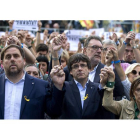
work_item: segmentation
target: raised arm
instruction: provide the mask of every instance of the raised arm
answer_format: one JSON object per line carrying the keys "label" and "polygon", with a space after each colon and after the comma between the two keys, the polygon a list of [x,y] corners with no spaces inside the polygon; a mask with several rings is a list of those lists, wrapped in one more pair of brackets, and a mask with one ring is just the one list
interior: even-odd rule
{"label": "raised arm", "polygon": [[[134,39],[135,37],[135,33],[130,31],[129,33],[128,31],[128,33],[124,41],[125,41],[125,43],[129,44],[131,39]],[[123,60],[123,57],[126,45],[125,46],[124,42],[118,51],[118,55],[120,60]]]}
{"label": "raised arm", "polygon": [[114,101],[113,98],[113,91],[114,87],[115,75],[112,69],[107,67],[102,69],[101,68],[100,80],[101,78],[100,83],[105,83],[106,80],[106,86],[104,86],[104,94],[102,103],[103,107],[104,107],[109,111],[110,111],[115,114],[118,115],[122,114],[121,113],[122,107],[122,101]]}
{"label": "raised arm", "polygon": [[37,47],[39,43],[40,45],[40,36],[42,24],[41,21],[38,21],[38,30],[36,34],[36,45]]}

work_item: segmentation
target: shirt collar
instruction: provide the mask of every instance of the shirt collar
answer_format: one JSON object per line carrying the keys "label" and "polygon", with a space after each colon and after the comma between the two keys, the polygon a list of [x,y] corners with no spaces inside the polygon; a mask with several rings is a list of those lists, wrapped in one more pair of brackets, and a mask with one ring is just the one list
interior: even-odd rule
{"label": "shirt collar", "polygon": [[[74,80],[77,86],[78,85],[80,84],[81,86],[81,83],[80,83],[74,79]],[[87,86],[89,82],[89,77],[88,79],[85,86]]]}
{"label": "shirt collar", "polygon": [[[15,84],[19,83],[21,81],[25,81],[25,76],[26,72],[24,70],[24,74],[22,78],[16,83]],[[14,83],[8,79],[6,75],[5,74],[5,79],[12,83]]]}
{"label": "shirt collar", "polygon": [[114,67],[112,63],[110,66],[105,65],[104,67],[109,67],[113,69],[114,69]]}
{"label": "shirt collar", "polygon": [[94,70],[95,72],[99,64],[98,62],[98,65],[96,67],[95,66],[93,70],[88,73],[90,73],[94,72]]}

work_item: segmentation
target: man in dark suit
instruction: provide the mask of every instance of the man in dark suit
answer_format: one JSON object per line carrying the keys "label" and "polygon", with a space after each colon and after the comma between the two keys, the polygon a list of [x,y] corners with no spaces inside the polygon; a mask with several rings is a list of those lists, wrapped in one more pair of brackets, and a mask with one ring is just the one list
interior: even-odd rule
{"label": "man in dark suit", "polygon": [[73,80],[69,81],[70,82],[65,82],[66,87],[66,91],[63,103],[62,115],[59,117],[62,119],[99,119],[104,118],[105,120],[105,114],[106,112],[102,106],[102,98],[103,94],[102,87],[105,86],[98,83],[91,82],[88,78],[89,72],[91,67],[89,58],[86,55],[82,54],[74,54],[74,55],[70,57],[68,66],[70,73],[73,77]]}
{"label": "man in dark suit", "polygon": [[4,68],[5,74],[1,75],[0,78],[0,119],[43,119],[44,117],[44,112],[46,112],[49,116],[53,117],[57,117],[61,115],[61,111],[64,93],[63,85],[65,77],[64,75],[65,75],[61,67],[59,66],[55,66],[52,70],[50,74],[54,85],[53,88],[50,88],[48,82],[29,76],[28,74],[24,72],[23,68],[25,63],[24,57],[24,53],[21,47],[13,44],[6,47],[2,50],[1,57],[2,63]]}
{"label": "man in dark suit", "polygon": [[[89,36],[86,40],[85,45],[84,43],[84,48],[83,53],[89,57],[91,64],[91,68],[89,74],[89,78],[91,82],[101,83],[100,82],[100,78],[99,74],[100,74],[102,67],[103,69],[105,65],[101,63],[101,51],[103,50],[102,39],[101,41],[100,37],[96,36]],[[119,77],[116,71],[114,69],[115,75],[115,86],[113,94],[115,99],[117,99],[115,100],[122,99],[120,98],[125,95],[124,94],[123,86]],[[69,81],[73,79],[72,78],[69,72],[68,67],[66,67],[64,68],[65,76],[65,81]]]}

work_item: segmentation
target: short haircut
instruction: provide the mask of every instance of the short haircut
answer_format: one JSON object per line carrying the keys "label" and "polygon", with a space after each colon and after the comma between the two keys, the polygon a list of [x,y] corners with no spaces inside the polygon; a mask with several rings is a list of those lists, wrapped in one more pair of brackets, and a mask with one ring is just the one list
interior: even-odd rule
{"label": "short haircut", "polygon": [[115,48],[117,48],[117,46],[115,42],[112,40],[108,39],[103,41],[103,46],[104,44],[109,45],[114,45]]}
{"label": "short haircut", "polygon": [[29,64],[25,66],[24,69],[26,69],[28,67],[33,66],[37,68],[39,76],[40,76],[40,72],[38,68],[35,64]]}
{"label": "short haircut", "polygon": [[42,55],[39,56],[35,59],[39,62],[46,62],[47,66],[47,72],[49,69],[49,62],[46,56]]}
{"label": "short haircut", "polygon": [[82,61],[87,63],[88,70],[89,69],[91,69],[91,64],[89,59],[88,56],[85,55],[81,53],[77,53],[77,54],[72,55],[69,60],[68,64],[68,68],[70,72],[72,69],[72,65],[75,63]]}
{"label": "short haircut", "polygon": [[101,43],[102,44],[103,44],[101,38],[98,36],[89,36],[85,41],[84,46],[85,48],[89,46],[88,45],[90,41],[90,40],[94,39],[100,41]]}
{"label": "short haircut", "polygon": [[46,44],[40,43],[42,44],[38,44],[36,48],[36,52],[43,51],[47,51],[48,53],[48,46]]}
{"label": "short haircut", "polygon": [[64,49],[61,55],[61,58],[65,59],[67,65],[68,63],[69,57],[69,53],[65,50]]}
{"label": "short haircut", "polygon": [[23,49],[19,46],[14,44],[12,44],[8,46],[3,48],[1,54],[1,60],[5,59],[4,58],[4,55],[7,49],[8,50],[10,48],[17,48],[20,52],[20,53],[24,60],[25,56]]}

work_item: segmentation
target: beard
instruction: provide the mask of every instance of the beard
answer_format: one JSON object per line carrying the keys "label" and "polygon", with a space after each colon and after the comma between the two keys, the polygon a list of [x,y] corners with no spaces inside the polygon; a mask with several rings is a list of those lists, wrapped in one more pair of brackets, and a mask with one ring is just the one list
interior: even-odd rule
{"label": "beard", "polygon": [[18,68],[17,66],[17,70],[11,70],[10,68],[6,71],[6,75],[12,77],[16,76],[24,70],[22,68]]}

